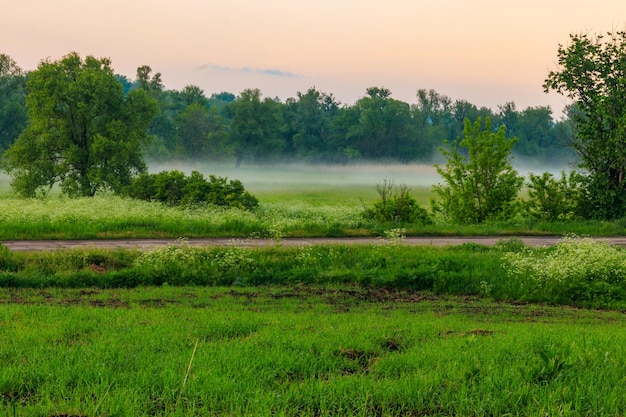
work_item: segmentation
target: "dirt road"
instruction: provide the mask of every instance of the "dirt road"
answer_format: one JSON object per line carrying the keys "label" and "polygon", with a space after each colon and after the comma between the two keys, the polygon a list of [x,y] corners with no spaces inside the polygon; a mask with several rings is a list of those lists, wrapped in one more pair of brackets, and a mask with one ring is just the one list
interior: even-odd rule
{"label": "dirt road", "polygon": [[[45,251],[75,248],[118,248],[148,250],[161,246],[182,244],[182,240],[168,239],[121,239],[117,240],[8,240],[0,242],[2,246],[8,247],[12,251],[20,252],[29,251]],[[208,239],[185,239],[186,244],[196,246],[222,246],[233,245],[249,247],[277,245],[290,246],[304,246],[326,244],[372,244],[385,243],[384,239],[368,238],[286,238],[278,241],[266,239],[230,239],[210,238]],[[486,245],[493,245],[502,240],[507,240],[511,237],[409,237],[398,241],[404,245],[421,245],[444,246],[457,245],[470,242]],[[519,236],[526,246],[538,247],[554,245],[562,238],[555,236]],[[626,246],[626,236],[622,237],[596,238],[596,240],[620,246]]]}

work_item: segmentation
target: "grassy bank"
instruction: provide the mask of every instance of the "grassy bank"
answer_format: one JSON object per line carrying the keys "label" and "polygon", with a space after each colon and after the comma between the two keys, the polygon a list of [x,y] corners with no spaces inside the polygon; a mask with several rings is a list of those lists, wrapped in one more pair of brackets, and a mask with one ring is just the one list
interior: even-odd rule
{"label": "grassy bank", "polygon": [[581,238],[567,238],[552,248],[527,248],[518,240],[502,241],[493,247],[471,244],[447,247],[420,247],[399,245],[398,240],[386,239],[375,245],[328,245],[291,247],[281,246],[278,240],[275,246],[253,248],[237,245],[236,241],[225,247],[197,247],[182,243],[147,251],[80,249],[35,253],[12,252],[0,245],[0,287],[11,288],[131,288],[139,286],[232,286],[236,287],[279,286],[299,284],[312,285],[352,285],[393,290],[429,291],[437,294],[480,295],[493,299],[556,303],[582,307],[626,308],[626,265],[624,249]]}
{"label": "grassy bank", "polygon": [[206,206],[184,209],[112,196],[76,199],[53,197],[46,199],[28,199],[0,198],[0,240],[27,239],[88,239],[111,238],[155,238],[234,237],[238,238],[261,237],[271,238],[292,237],[374,236],[384,236],[386,230],[402,227],[407,235],[540,235],[544,234],[559,235],[574,233],[581,235],[613,236],[626,234],[626,221],[605,222],[595,221],[543,222],[522,218],[504,222],[479,225],[453,225],[442,223],[431,225],[380,223],[365,219],[362,215],[368,202],[356,199],[342,200],[327,195],[331,200],[321,201],[310,195],[308,200],[289,200],[281,202],[262,202],[258,211],[254,212]]}
{"label": "grassy bank", "polygon": [[36,416],[163,416],[250,415],[307,416],[510,415],[541,416],[620,415],[626,407],[623,391],[626,357],[623,313],[502,304],[464,298],[435,297],[413,292],[393,292],[347,286],[321,287],[292,286],[245,288],[151,287],[132,290],[0,289],[0,327],[0,407],[3,415]]}

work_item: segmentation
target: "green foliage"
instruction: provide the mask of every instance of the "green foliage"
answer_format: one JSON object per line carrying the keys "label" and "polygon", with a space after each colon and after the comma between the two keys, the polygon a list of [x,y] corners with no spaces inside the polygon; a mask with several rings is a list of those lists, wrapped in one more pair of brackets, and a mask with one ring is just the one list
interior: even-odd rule
{"label": "green foliage", "polygon": [[[569,124],[570,120],[555,123],[549,107],[530,107],[519,111],[511,101],[500,107],[498,112],[461,100],[454,100],[433,90],[418,90],[415,105],[394,99],[389,89],[371,86],[353,105],[338,103],[332,94],[322,93],[312,88],[283,102],[268,98],[262,100],[259,89],[243,90],[238,97],[226,91],[207,98],[199,87],[189,84],[179,90],[165,90],[161,74],[144,65],[138,68],[134,82],[124,75],[114,74],[125,97],[144,91],[158,108],[151,121],[147,121],[150,141],[142,145],[143,156],[150,161],[209,159],[213,161],[236,158],[236,165],[245,160],[259,162],[270,159],[305,160],[311,162],[348,162],[364,157],[373,160],[430,161],[432,154],[446,139],[460,136],[464,127],[464,119],[492,118],[494,125],[505,124],[508,135],[520,138],[513,148],[514,153],[537,162],[572,160],[573,156],[563,151],[558,140],[564,124]],[[14,142],[27,125],[25,74],[9,56],[2,54],[0,58],[0,150],[4,150]],[[19,187],[29,188],[27,183],[42,184],[42,178],[22,176]],[[42,165],[40,171],[48,173]]]}
{"label": "green foliage", "polygon": [[248,89],[241,92],[240,96],[227,106],[227,113],[232,119],[230,126],[231,132],[231,139],[234,143],[236,160],[235,166],[239,167],[245,159],[263,159],[278,155],[284,146],[284,140],[280,134],[280,130],[282,115],[282,106],[278,101],[267,98],[261,101],[261,92],[257,89]]}
{"label": "green foliage", "polygon": [[219,114],[216,108],[207,108],[206,104],[202,104],[195,102],[180,110],[174,122],[177,134],[174,152],[177,157],[181,159],[201,160],[208,159],[216,160],[233,155],[232,146],[228,144],[227,133],[225,129],[225,122],[224,117]]}
{"label": "green foliage", "polygon": [[[280,158],[303,160],[311,162],[348,162],[363,157],[373,160],[430,161],[433,151],[447,139],[461,135],[465,118],[471,119],[491,117],[495,125],[506,124],[508,135],[520,138],[513,150],[517,154],[535,161],[550,162],[572,157],[562,151],[557,139],[563,123],[554,123],[549,107],[532,107],[519,111],[512,102],[503,106],[496,113],[485,107],[480,108],[464,100],[454,100],[433,90],[418,90],[415,105],[392,99],[390,89],[372,86],[352,105],[341,104],[330,94],[322,93],[313,88],[283,102],[268,98],[262,100],[259,89],[243,90],[238,97],[226,91],[207,98],[199,87],[190,84],[179,90],[166,90],[160,73],[154,73],[148,65],[137,68],[136,80],[132,81],[124,75],[114,74],[125,98],[143,90],[158,108],[147,123],[150,141],[141,145],[144,158],[153,161],[210,159],[214,161],[235,158],[238,166],[244,160],[259,162]],[[25,75],[9,56],[0,55],[0,149],[4,150],[14,142],[27,125]],[[31,191],[35,183],[47,188],[41,177],[22,175],[18,187]],[[39,171],[50,175],[51,170],[41,165]]]}
{"label": "green foliage", "polygon": [[8,248],[0,243],[0,272],[7,271],[15,271],[19,269],[20,263],[12,255]]}
{"label": "green foliage", "polygon": [[26,95],[25,90],[25,83],[26,77],[23,71],[12,58],[5,54],[0,54],[0,153],[7,149],[17,138],[26,125],[27,120],[27,116],[25,100]]}
{"label": "green foliage", "polygon": [[559,68],[549,73],[544,85],[545,92],[553,90],[574,100],[572,115],[574,123],[574,135],[570,139],[570,144],[580,157],[580,164],[589,174],[585,196],[587,203],[583,205],[583,215],[588,218],[609,219],[623,216],[626,209],[626,110],[626,85],[624,81],[626,74],[626,32],[618,31],[605,35],[590,36],[586,34],[570,35],[570,42],[568,46],[559,45],[557,56]]}
{"label": "green foliage", "polygon": [[388,238],[375,245],[323,245],[294,247],[277,245],[262,247],[250,247],[247,242],[233,241],[223,246],[201,246],[183,241],[176,244],[151,250],[141,251],[80,249],[37,253],[13,253],[6,250],[0,250],[0,287],[54,287],[65,288],[98,287],[103,288],[148,285],[262,286],[269,285],[356,285],[371,288],[429,291],[440,294],[471,294],[498,299],[553,303],[587,307],[622,308],[626,305],[626,263],[623,249],[587,239],[567,238],[552,248],[527,248],[518,240],[502,242],[494,247],[472,244],[448,247],[416,246],[403,245],[402,230],[388,230]]}
{"label": "green foliage", "polygon": [[364,214],[367,219],[372,219],[378,222],[412,223],[427,224],[433,223],[432,220],[426,210],[418,205],[417,201],[409,194],[408,188],[404,185],[398,187],[394,187],[393,181],[384,180],[383,184],[378,184],[376,187],[380,200],[376,201],[370,208],[366,209]]}
{"label": "green foliage", "polygon": [[437,170],[444,180],[445,184],[434,185],[433,190],[439,195],[439,201],[433,201],[433,210],[444,214],[450,221],[458,223],[481,223],[487,220],[507,217],[512,209],[514,201],[523,183],[523,178],[513,169],[509,160],[514,139],[507,139],[505,126],[501,126],[495,133],[491,131],[491,121],[487,117],[483,130],[480,119],[473,123],[465,119],[464,139],[459,138],[440,151],[447,160],[446,167],[436,166]]}
{"label": "green foliage", "polygon": [[623,303],[626,298],[626,264],[623,250],[588,238],[567,237],[554,248],[540,253],[529,249],[505,255],[504,260],[508,272],[507,279],[519,286],[520,293],[524,299],[531,301],[545,301],[558,303],[597,306],[610,306],[616,302]]}
{"label": "green foliage", "polygon": [[384,88],[372,87],[367,89],[367,96],[359,99],[351,109],[354,113],[354,119],[359,121],[348,132],[349,145],[358,151],[360,156],[367,159],[374,158],[390,159],[402,161],[410,161],[415,153],[416,144],[414,128],[410,106],[406,103],[391,98],[391,91]]}
{"label": "green foliage", "polygon": [[225,250],[221,248],[213,250],[200,247],[189,246],[184,240],[178,245],[173,245],[142,253],[134,262],[134,267],[149,285],[161,285],[165,283],[172,285],[186,285],[190,284],[205,285],[229,285],[234,284],[241,273],[248,270],[254,261],[250,254],[250,249],[242,248],[232,244]]}
{"label": "green foliage", "polygon": [[292,152],[298,158],[314,162],[326,159],[332,159],[333,150],[331,140],[332,129],[331,123],[340,111],[339,104],[333,96],[320,92],[314,88],[309,88],[306,93],[297,92],[297,99],[286,99],[285,120],[288,126],[287,139]]}
{"label": "green foliage", "polygon": [[210,175],[208,180],[200,173],[194,170],[188,177],[182,172],[174,170],[172,171],[163,171],[157,174],[143,174],[139,176],[123,191],[128,197],[149,201],[156,201],[172,205],[191,206],[201,204],[208,204],[219,206],[253,210],[258,207],[258,200],[245,190],[240,180],[230,180],[226,178]]}
{"label": "green foliage", "polygon": [[425,247],[416,248],[402,245],[400,239],[395,236],[379,245],[337,245],[294,247],[274,246],[250,249],[235,241],[226,246],[205,247],[192,245],[182,241],[177,244],[139,253],[135,251],[100,251],[80,249],[46,253],[6,254],[3,264],[13,266],[3,277],[2,285],[21,287],[133,287],[139,285],[235,285],[239,286],[262,285],[320,284],[328,285],[343,284],[357,284],[384,288],[428,290],[444,293],[478,294],[481,282],[503,274],[500,251],[494,251],[482,246],[464,246],[452,249]]}
{"label": "green foliage", "polygon": [[125,96],[122,85],[114,76],[109,58],[97,59],[90,56],[84,60],[76,53],[71,53],[58,62],[43,61],[36,71],[29,74],[26,87],[28,92],[26,103],[30,120],[26,129],[4,155],[3,168],[13,177],[12,186],[17,193],[26,196],[32,196],[39,192],[45,192],[58,183],[65,194],[72,196],[93,196],[97,191],[110,189],[117,193],[138,173],[145,170],[140,147],[146,140],[147,129],[157,110],[154,102],[148,98],[144,90],[134,90]]}
{"label": "green foliage", "polygon": [[530,173],[528,187],[528,200],[525,204],[527,212],[534,218],[550,221],[565,220],[576,218],[580,211],[579,205],[581,200],[582,186],[583,179],[579,173],[571,172],[568,177],[563,171],[559,180],[555,179],[551,173],[545,172],[540,176]]}

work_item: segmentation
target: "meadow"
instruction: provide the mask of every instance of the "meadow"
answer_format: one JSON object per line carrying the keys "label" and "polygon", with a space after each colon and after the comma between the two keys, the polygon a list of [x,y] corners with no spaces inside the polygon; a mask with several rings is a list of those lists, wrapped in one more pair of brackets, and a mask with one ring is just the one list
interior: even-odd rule
{"label": "meadow", "polygon": [[406,235],[496,235],[562,235],[573,233],[580,235],[611,236],[626,234],[626,221],[575,221],[547,222],[519,216],[507,221],[475,225],[459,225],[436,222],[431,225],[382,223],[366,219],[363,214],[378,198],[376,186],[386,180],[409,187],[412,196],[425,208],[433,197],[431,185],[439,179],[432,166],[411,165],[360,165],[345,167],[309,166],[278,166],[242,168],[238,170],[217,166],[213,172],[202,166],[178,166],[156,167],[152,171],[177,168],[186,171],[197,169],[234,179],[241,179],[248,190],[260,200],[260,209],[254,212],[203,206],[180,208],[104,194],[91,198],[71,199],[60,196],[54,189],[46,199],[21,199],[12,197],[6,176],[0,180],[0,240],[33,239],[166,238],[232,237],[237,238],[337,237],[354,236],[384,236],[387,230],[403,228]]}
{"label": "meadow", "polygon": [[[543,223],[523,219],[477,226],[375,224],[363,217],[364,208],[377,198],[375,184],[388,177],[407,184],[422,205],[432,197],[415,168],[395,167],[389,174],[379,167],[364,167],[374,174],[299,167],[269,172],[242,171],[244,184],[262,203],[257,212],[199,207],[181,209],[105,195],[89,199],[67,199],[54,194],[44,199],[21,200],[0,192],[0,240],[15,239],[167,237],[182,238],[178,243],[149,251],[89,248],[37,253],[12,252],[0,244],[0,416],[307,416],[365,416],[490,415],[549,416],[624,415],[626,402],[623,392],[626,363],[623,328],[626,305],[626,265],[624,249],[571,235],[552,248],[529,248],[513,237],[491,247],[473,244],[450,247],[410,247],[402,244],[404,235],[490,235],[551,234],[613,235],[626,234],[620,222],[581,222]],[[379,236],[375,244],[283,246],[284,239],[299,236]],[[229,246],[197,247],[185,244],[184,237],[233,237]],[[240,246],[240,239],[273,238],[273,245],[254,248]]]}
{"label": "meadow", "polygon": [[436,297],[409,291],[394,292],[349,286],[286,286],[249,288],[153,287],[132,290],[60,289],[0,290],[0,328],[0,408],[6,416],[270,416],[400,416],[453,415],[544,416],[623,415],[626,405],[623,391],[626,366],[624,315],[618,312],[564,309],[555,307],[496,303],[472,297]]}

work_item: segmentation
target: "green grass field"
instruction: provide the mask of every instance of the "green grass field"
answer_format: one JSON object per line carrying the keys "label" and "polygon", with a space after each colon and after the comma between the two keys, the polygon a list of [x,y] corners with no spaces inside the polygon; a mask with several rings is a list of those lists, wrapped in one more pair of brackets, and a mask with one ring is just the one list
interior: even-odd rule
{"label": "green grass field", "polygon": [[497,304],[473,298],[435,297],[427,294],[366,289],[355,287],[291,287],[229,288],[170,287],[127,290],[0,290],[0,328],[0,399],[1,415],[36,416],[270,416],[357,416],[494,415],[545,416],[622,415],[626,407],[624,392],[626,357],[623,313],[510,304]]}
{"label": "green grass field", "polygon": [[[182,209],[105,195],[87,199],[66,199],[54,192],[46,199],[16,199],[0,181],[0,239],[171,237],[202,237],[273,238],[276,244],[259,250],[236,247],[194,248],[183,244],[148,252],[116,250],[72,250],[47,253],[12,253],[0,244],[0,416],[417,416],[622,416],[626,409],[624,308],[626,304],[626,264],[623,250],[575,238],[554,248],[530,249],[511,239],[491,248],[473,244],[444,248],[402,246],[398,239],[382,239],[375,245],[283,247],[280,240],[290,236],[382,236],[391,229],[405,227],[405,234],[578,234],[599,235],[625,234],[625,222],[575,222],[547,224],[521,220],[477,226],[373,224],[362,217],[363,208],[377,198],[375,184],[390,178],[410,186],[416,199],[424,205],[431,198],[429,185],[397,179],[417,177],[414,171],[383,175],[379,167],[366,166],[373,174],[307,169],[239,171],[246,188],[261,199],[258,213],[204,207]],[[238,178],[226,169],[215,174]]]}

